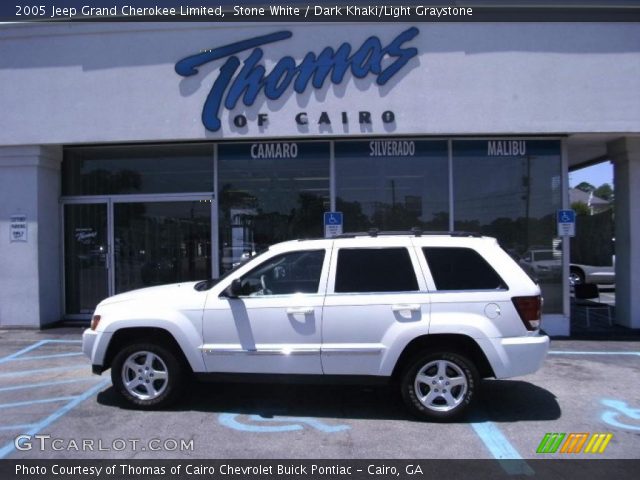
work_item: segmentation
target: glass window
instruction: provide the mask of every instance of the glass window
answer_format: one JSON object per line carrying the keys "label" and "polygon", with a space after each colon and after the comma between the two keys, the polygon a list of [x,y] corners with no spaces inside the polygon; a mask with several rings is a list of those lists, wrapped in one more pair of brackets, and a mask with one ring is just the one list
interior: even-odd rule
{"label": "glass window", "polygon": [[213,192],[213,147],[209,145],[184,145],[132,145],[122,146],[76,147],[66,149],[62,166],[62,195],[91,195]]}
{"label": "glass window", "polygon": [[449,230],[449,185],[447,141],[420,141],[397,139],[364,141],[335,141],[336,208],[344,214],[344,232],[365,231],[372,227],[384,230],[407,230],[417,226],[425,231]]}
{"label": "glass window", "polygon": [[295,294],[300,293],[318,293],[321,274],[325,253],[323,249],[313,251],[299,251],[276,256],[266,261],[247,274],[242,279],[242,295],[250,296]]}
{"label": "glass window", "polygon": [[469,248],[447,247],[426,247],[421,250],[425,256],[437,290],[482,290],[507,289],[506,285],[497,273],[479,253]]}
{"label": "glass window", "polygon": [[243,254],[250,252],[259,252],[271,244],[298,238],[318,238],[323,236],[323,213],[329,210],[329,160],[330,148],[328,142],[258,142],[220,145],[218,149],[219,211],[221,273],[225,272],[241,260]]}
{"label": "glass window", "polygon": [[392,292],[418,291],[418,284],[408,250],[404,248],[389,248],[377,249],[370,248],[366,249],[340,249],[338,254],[337,269],[335,284],[335,293]]}
{"label": "glass window", "polygon": [[[456,230],[477,232],[497,238],[503,248],[528,272],[535,272],[545,299],[544,313],[562,313],[562,280],[561,276],[562,252],[556,230],[555,213],[561,206],[561,149],[559,140],[530,140],[492,139],[488,140],[457,140],[452,142],[455,225]],[[551,259],[541,261],[533,259],[532,251],[541,251]]]}

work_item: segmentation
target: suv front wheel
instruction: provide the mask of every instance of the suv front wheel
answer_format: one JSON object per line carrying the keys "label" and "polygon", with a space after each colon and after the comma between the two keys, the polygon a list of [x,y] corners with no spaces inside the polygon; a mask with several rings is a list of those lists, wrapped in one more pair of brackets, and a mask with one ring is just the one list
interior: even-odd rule
{"label": "suv front wheel", "polygon": [[111,369],[112,382],[115,388],[131,403],[140,408],[148,409],[166,407],[175,401],[181,392],[181,388],[185,375],[185,370],[181,360],[170,347],[151,343],[130,344],[115,355]]}
{"label": "suv front wheel", "polygon": [[478,383],[478,373],[473,363],[464,356],[456,353],[442,352],[435,352],[427,354],[419,355],[409,363],[402,376],[401,389],[403,399],[413,414],[423,419],[430,420],[452,420],[463,415],[471,403]]}

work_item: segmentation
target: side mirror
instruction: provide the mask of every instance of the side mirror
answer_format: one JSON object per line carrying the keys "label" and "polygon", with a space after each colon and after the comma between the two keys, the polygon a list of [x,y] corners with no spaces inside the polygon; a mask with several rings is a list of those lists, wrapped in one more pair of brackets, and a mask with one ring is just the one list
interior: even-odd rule
{"label": "side mirror", "polygon": [[234,279],[230,285],[224,290],[223,295],[229,298],[237,298],[241,295],[242,291],[242,281],[239,279]]}

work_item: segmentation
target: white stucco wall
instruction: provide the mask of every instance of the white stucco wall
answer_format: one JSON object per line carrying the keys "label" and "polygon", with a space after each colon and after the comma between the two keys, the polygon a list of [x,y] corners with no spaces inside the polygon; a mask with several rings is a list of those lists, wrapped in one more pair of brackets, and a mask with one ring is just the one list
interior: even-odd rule
{"label": "white stucco wall", "polygon": [[[397,24],[298,24],[284,25],[111,23],[107,24],[3,25],[0,35],[0,145],[171,140],[218,138],[280,137],[319,134],[315,119],[326,110],[334,122],[333,129],[324,129],[320,135],[389,134],[531,134],[595,132],[638,132],[640,128],[640,24],[598,23]],[[176,61],[202,50],[281,30],[292,30],[293,38],[264,46],[266,70],[284,55],[291,55],[299,62],[308,51],[320,52],[325,46],[337,47],[346,40],[356,48],[370,35],[378,35],[384,45],[411,25],[419,28],[420,34],[405,46],[415,46],[420,53],[385,86],[378,87],[371,76],[356,80],[349,73],[342,84],[300,94],[287,93],[277,101],[267,101],[261,94],[253,107],[234,113],[246,113],[251,122],[243,131],[233,127],[226,111],[220,132],[207,132],[200,119],[203,104],[223,60],[203,66],[198,75],[184,79],[173,71]],[[375,120],[371,131],[362,131],[356,121],[358,110],[369,110]],[[396,123],[385,127],[378,118],[385,109],[395,111]],[[298,127],[293,119],[301,110],[309,113],[309,129]],[[268,113],[270,122],[261,130],[253,120],[258,113]],[[337,115],[346,110],[352,120],[345,130]],[[241,61],[251,52],[242,52]]]}
{"label": "white stucco wall", "polygon": [[[60,237],[59,222],[60,171],[61,149],[53,147],[0,147],[0,327],[38,327],[60,320],[61,314]],[[16,214],[27,215],[27,242],[10,242],[10,216]]]}

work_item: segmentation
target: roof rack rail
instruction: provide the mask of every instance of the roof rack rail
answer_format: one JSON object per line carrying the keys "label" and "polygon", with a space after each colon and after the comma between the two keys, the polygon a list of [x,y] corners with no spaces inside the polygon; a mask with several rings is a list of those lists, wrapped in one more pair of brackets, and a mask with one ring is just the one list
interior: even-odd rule
{"label": "roof rack rail", "polygon": [[439,235],[448,235],[454,237],[482,237],[482,234],[477,232],[457,231],[423,231],[420,229],[415,227],[407,231],[382,231],[375,228],[370,229],[366,232],[347,232],[331,238],[340,239],[367,236],[371,237],[384,236],[404,235],[420,237],[420,236]]}

